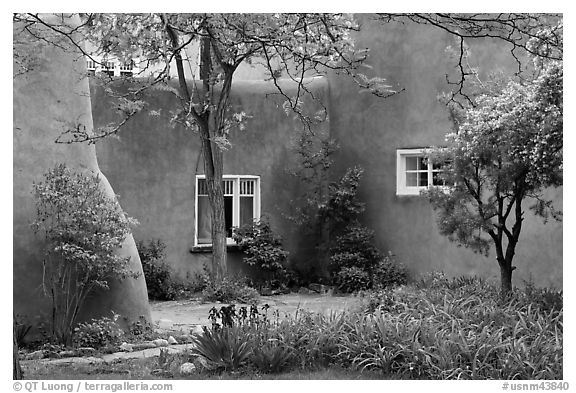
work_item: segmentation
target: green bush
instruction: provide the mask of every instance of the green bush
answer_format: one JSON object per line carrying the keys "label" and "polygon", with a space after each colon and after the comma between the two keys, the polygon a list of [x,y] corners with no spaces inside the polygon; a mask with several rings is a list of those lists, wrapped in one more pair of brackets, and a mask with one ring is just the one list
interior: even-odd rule
{"label": "green bush", "polygon": [[114,314],[112,318],[106,317],[102,317],[98,319],[92,319],[91,322],[80,323],[74,330],[73,340],[76,346],[81,347],[91,347],[96,349],[116,344],[120,341],[124,334],[123,330],[117,325],[118,314]]}
{"label": "green bush", "polygon": [[233,230],[233,238],[245,255],[243,261],[249,265],[257,267],[264,275],[264,280],[263,285],[271,286],[271,283],[277,283],[277,286],[281,286],[286,283],[287,279],[286,270],[285,266],[289,253],[282,248],[282,239],[273,232],[269,222],[265,218]]}
{"label": "green bush", "polygon": [[331,255],[329,268],[333,278],[334,283],[341,292],[352,292],[374,288],[382,288],[390,286],[406,284],[408,275],[406,268],[395,262],[391,253],[384,257],[373,244],[374,231],[356,223],[346,229],[344,234],[336,238],[335,244],[330,250]]}
{"label": "green bush", "polygon": [[205,288],[202,292],[202,301],[207,302],[222,302],[231,303],[235,302],[246,303],[250,303],[258,298],[258,293],[255,289],[248,286],[245,279],[233,277],[224,277],[221,281],[215,282],[208,282]]}
{"label": "green bush", "polygon": [[151,240],[147,244],[142,241],[137,241],[137,246],[147,286],[149,299],[154,300],[175,300],[177,293],[177,286],[172,277],[172,269],[164,262],[166,245],[160,240]]}
{"label": "green bush", "polygon": [[374,269],[373,284],[373,289],[380,289],[407,284],[409,276],[407,268],[403,265],[395,261],[393,254],[390,252],[380,260]]}
{"label": "green bush", "polygon": [[121,209],[115,197],[107,194],[98,175],[85,172],[76,172],[61,164],[45,173],[43,181],[33,185],[36,205],[37,217],[32,225],[35,232],[44,237],[43,274],[42,287],[51,304],[50,334],[52,341],[65,345],[70,345],[76,316],[82,311],[85,300],[96,290],[108,290],[109,279],[123,280],[129,278],[137,278],[139,274],[130,269],[130,257],[120,255],[115,251],[122,247],[124,241],[137,221],[126,215]]}
{"label": "green bush", "polygon": [[356,266],[342,267],[336,274],[334,281],[340,291],[348,293],[368,289],[371,285],[371,281],[368,272]]}
{"label": "green bush", "polygon": [[131,342],[135,342],[150,341],[159,338],[159,334],[155,332],[153,324],[146,319],[142,314],[138,319],[129,323],[128,327],[128,331],[125,335],[125,340]]}
{"label": "green bush", "polygon": [[140,241],[136,242],[142,264],[144,275],[146,280],[149,299],[162,301],[178,299],[203,290],[207,279],[207,273],[197,274],[193,279],[189,279],[183,280],[175,277],[173,270],[165,261],[165,253],[166,245],[160,240],[151,240],[147,243]]}

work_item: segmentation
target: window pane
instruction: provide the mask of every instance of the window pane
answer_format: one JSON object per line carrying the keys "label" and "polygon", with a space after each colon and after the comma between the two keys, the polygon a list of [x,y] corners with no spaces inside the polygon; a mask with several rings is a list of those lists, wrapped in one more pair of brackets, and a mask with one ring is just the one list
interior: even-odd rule
{"label": "window pane", "polygon": [[208,195],[206,179],[198,179],[198,187],[197,194],[200,195]]}
{"label": "window pane", "polygon": [[409,187],[414,187],[418,185],[417,182],[417,173],[413,172],[411,173],[406,173],[406,186]]}
{"label": "window pane", "polygon": [[428,166],[427,165],[425,157],[421,156],[419,157],[418,158],[418,162],[419,166],[418,169],[421,170],[426,170]]}
{"label": "window pane", "polygon": [[232,196],[234,192],[234,180],[223,180],[223,191],[224,195],[228,195]]}
{"label": "window pane", "polygon": [[[199,244],[211,244],[211,229],[212,225],[211,220],[211,211],[208,198],[207,196],[198,196],[198,233],[197,235]],[[233,196],[224,196],[224,209],[226,234],[227,238],[232,236],[232,224]]]}
{"label": "window pane", "polygon": [[240,195],[254,195],[254,194],[255,186],[254,188],[255,181],[250,179],[243,179],[241,180],[240,181]]}
{"label": "window pane", "polygon": [[231,196],[226,196],[224,197],[225,219],[226,237],[232,237],[233,215],[233,197]]}
{"label": "window pane", "polygon": [[406,170],[417,170],[418,157],[414,156],[407,156],[406,159]]}
{"label": "window pane", "polygon": [[427,186],[428,184],[428,173],[426,172],[418,172],[419,181],[418,184],[420,186]]}
{"label": "window pane", "polygon": [[254,198],[252,197],[240,197],[240,224],[241,226],[252,223],[254,218],[253,210]]}
{"label": "window pane", "polygon": [[198,215],[197,219],[198,225],[198,231],[197,236],[199,244],[207,244],[211,243],[211,217],[210,210],[209,201],[207,196],[198,196]]}

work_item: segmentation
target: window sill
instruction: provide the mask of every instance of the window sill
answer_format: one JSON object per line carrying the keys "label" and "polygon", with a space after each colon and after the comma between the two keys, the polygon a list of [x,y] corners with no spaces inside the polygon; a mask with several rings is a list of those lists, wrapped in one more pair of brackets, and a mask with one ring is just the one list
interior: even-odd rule
{"label": "window sill", "polygon": [[[189,252],[194,254],[195,253],[212,253],[212,245],[208,244],[209,245],[204,245],[194,246],[190,248]],[[226,247],[228,252],[235,252],[240,251],[240,249],[239,245],[235,244],[228,244]]]}

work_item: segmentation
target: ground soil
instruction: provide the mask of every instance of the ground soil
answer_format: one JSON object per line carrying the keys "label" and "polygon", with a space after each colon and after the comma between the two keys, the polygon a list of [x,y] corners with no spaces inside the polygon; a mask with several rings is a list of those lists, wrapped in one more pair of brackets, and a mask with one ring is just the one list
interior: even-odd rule
{"label": "ground soil", "polygon": [[[177,301],[151,302],[152,320],[157,323],[161,329],[186,331],[200,325],[210,325],[208,318],[209,310],[213,307],[219,308],[228,304],[224,303],[202,303],[198,300]],[[262,305],[267,304],[271,307],[268,311],[269,316],[277,309],[281,316],[290,315],[294,316],[298,310],[305,310],[324,313],[328,315],[332,312],[340,312],[359,303],[358,297],[347,296],[285,294],[286,295],[266,296],[260,297],[259,302],[260,310]]]}

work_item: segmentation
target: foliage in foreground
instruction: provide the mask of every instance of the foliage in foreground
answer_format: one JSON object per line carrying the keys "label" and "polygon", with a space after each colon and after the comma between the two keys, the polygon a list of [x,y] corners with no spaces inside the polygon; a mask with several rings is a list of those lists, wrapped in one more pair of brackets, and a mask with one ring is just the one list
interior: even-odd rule
{"label": "foliage in foreground", "polygon": [[232,327],[229,322],[198,337],[199,346],[192,354],[202,356],[217,369],[267,373],[300,370],[308,371],[326,367],[342,367],[361,371],[380,372],[385,377],[420,379],[563,379],[563,312],[561,292],[530,288],[524,292],[517,291],[507,300],[502,300],[495,287],[475,278],[464,278],[449,280],[441,276],[428,282],[424,281],[417,287],[402,287],[367,293],[362,308],[354,311],[328,315],[305,312],[299,312],[294,316],[267,318],[267,311],[244,318],[242,313],[234,314]]}
{"label": "foliage in foreground", "polygon": [[74,330],[73,343],[75,347],[88,347],[105,350],[116,351],[118,345],[124,341],[129,343],[148,341],[158,338],[158,333],[155,332],[152,324],[146,320],[145,316],[141,316],[136,320],[131,322],[128,326],[127,330],[122,329],[118,321],[120,315],[112,312],[112,317],[102,317],[85,322],[79,323]]}
{"label": "foliage in foreground", "polygon": [[34,230],[45,238],[46,243],[43,265],[43,290],[51,300],[50,333],[53,340],[61,344],[70,344],[72,332],[77,316],[87,297],[96,289],[108,290],[109,279],[135,278],[139,275],[129,269],[129,258],[118,256],[116,250],[120,248],[136,221],[123,212],[115,199],[107,195],[100,186],[99,176],[74,171],[61,164],[45,173],[42,183],[34,184],[34,193],[37,210],[37,217],[33,225]]}

